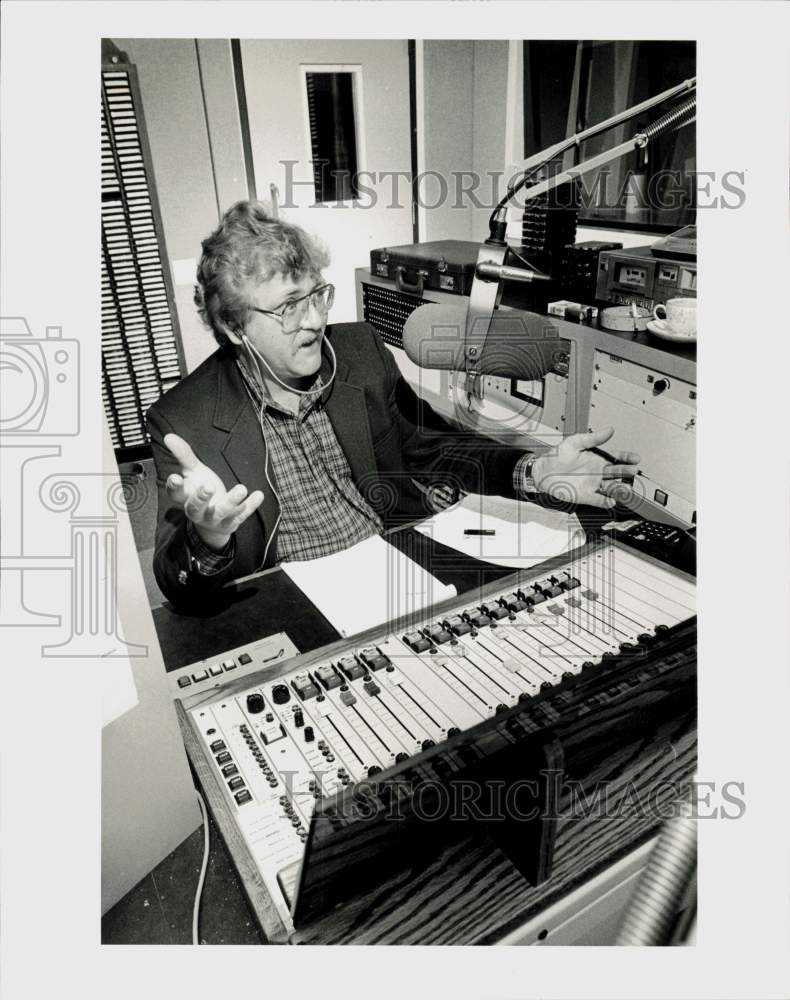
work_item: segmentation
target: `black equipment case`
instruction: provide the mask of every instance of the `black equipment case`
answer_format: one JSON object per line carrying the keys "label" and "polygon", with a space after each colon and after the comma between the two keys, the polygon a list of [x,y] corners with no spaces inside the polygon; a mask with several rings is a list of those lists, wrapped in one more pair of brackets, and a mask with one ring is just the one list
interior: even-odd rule
{"label": "black equipment case", "polygon": [[370,255],[370,274],[394,281],[398,292],[419,296],[427,289],[462,295],[470,295],[480,244],[475,242],[456,240],[443,240],[432,242],[374,249]]}

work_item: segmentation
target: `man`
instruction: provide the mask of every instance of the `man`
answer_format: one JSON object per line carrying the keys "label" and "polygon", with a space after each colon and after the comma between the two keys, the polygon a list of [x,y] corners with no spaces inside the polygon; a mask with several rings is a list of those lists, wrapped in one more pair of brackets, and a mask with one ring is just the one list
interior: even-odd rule
{"label": "man", "polygon": [[538,457],[457,431],[415,397],[385,346],[366,323],[325,326],[335,290],[320,276],[328,261],[326,253],[299,228],[268,217],[260,203],[240,202],[226,213],[216,231],[204,242],[195,295],[199,311],[220,344],[219,349],[148,410],[148,425],[158,476],[159,506],[153,570],[161,590],[174,604],[189,607],[207,600],[224,583],[282,561],[316,558],[345,548],[405,518],[418,519],[431,511],[416,483],[515,497],[572,485],[579,503],[613,506],[605,492],[622,478],[634,475],[637,456],[622,453],[612,465],[588,450],[606,441],[612,432],[569,436],[553,453]]}

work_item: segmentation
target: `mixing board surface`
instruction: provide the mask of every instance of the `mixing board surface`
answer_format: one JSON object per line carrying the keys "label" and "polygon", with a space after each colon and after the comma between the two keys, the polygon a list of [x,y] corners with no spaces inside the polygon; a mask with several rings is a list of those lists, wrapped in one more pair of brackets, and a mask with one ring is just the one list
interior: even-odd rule
{"label": "mixing board surface", "polygon": [[394,634],[386,629],[356,646],[350,639],[337,654],[324,658],[314,654],[268,676],[262,671],[246,686],[208,692],[187,707],[191,723],[244,841],[284,925],[291,928],[290,909],[277,876],[302,858],[316,801],[413,758],[445,740],[640,645],[652,642],[664,631],[695,616],[695,586],[693,580],[625,548],[607,543],[586,550],[549,570],[539,568],[507,578],[491,597],[456,601],[456,606],[412,622]]}

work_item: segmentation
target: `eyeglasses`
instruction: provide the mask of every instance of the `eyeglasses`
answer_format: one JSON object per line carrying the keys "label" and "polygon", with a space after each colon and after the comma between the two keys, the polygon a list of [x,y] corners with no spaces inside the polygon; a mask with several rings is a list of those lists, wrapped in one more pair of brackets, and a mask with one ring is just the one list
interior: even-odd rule
{"label": "eyeglasses", "polygon": [[310,304],[320,313],[326,315],[334,302],[335,287],[330,282],[314,289],[303,297],[288,302],[277,311],[266,310],[253,306],[249,307],[254,311],[270,316],[279,321],[285,334],[295,333],[299,328]]}

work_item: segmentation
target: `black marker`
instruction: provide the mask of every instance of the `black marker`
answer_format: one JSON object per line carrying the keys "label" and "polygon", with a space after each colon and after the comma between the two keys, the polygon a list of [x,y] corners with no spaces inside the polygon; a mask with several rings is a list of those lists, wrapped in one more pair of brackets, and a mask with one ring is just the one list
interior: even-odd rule
{"label": "black marker", "polygon": [[464,529],[464,536],[493,536],[496,534],[495,530],[489,529]]}

